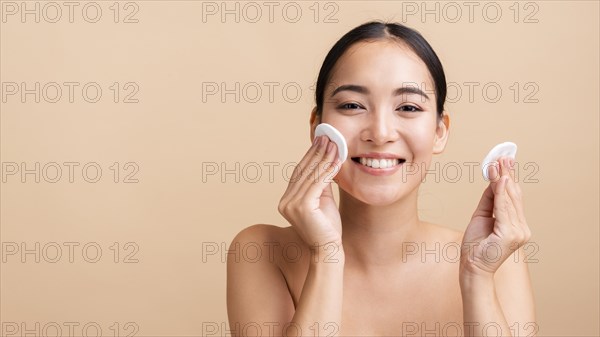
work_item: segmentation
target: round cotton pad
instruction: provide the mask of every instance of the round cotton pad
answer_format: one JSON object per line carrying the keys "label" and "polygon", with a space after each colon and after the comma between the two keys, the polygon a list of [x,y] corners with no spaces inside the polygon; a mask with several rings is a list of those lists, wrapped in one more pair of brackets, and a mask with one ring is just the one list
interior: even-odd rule
{"label": "round cotton pad", "polygon": [[483,174],[486,180],[490,180],[488,176],[488,167],[499,158],[508,156],[514,159],[516,155],[517,149],[517,144],[510,142],[505,142],[497,145],[489,152],[482,162],[482,166]]}
{"label": "round cotton pad", "polygon": [[340,164],[344,162],[347,158],[348,152],[346,141],[341,133],[331,125],[325,123],[321,123],[316,127],[314,136],[317,137],[322,135],[326,135],[330,140],[337,144],[338,154],[340,160]]}

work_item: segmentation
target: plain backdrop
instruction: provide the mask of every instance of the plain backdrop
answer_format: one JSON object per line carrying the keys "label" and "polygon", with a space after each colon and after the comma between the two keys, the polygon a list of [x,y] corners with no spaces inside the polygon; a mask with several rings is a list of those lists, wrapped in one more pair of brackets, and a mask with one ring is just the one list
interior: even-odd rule
{"label": "plain backdrop", "polygon": [[0,32],[1,128],[1,213],[0,318],[4,335],[67,335],[71,330],[77,335],[189,336],[228,333],[225,298],[225,253],[236,232],[257,222],[289,226],[277,211],[277,204],[286,187],[289,174],[309,146],[308,118],[314,103],[314,85],[322,60],[335,41],[355,26],[373,19],[401,22],[422,32],[443,61],[449,87],[447,109],[451,117],[451,135],[445,152],[432,161],[433,172],[420,188],[420,216],[425,220],[464,231],[486,185],[478,165],[490,148],[501,141],[518,143],[517,162],[527,218],[533,234],[526,251],[534,287],[540,336],[590,336],[599,334],[599,3],[595,1],[483,2],[424,2],[372,1],[220,2],[176,1],[14,2],[2,0]]}

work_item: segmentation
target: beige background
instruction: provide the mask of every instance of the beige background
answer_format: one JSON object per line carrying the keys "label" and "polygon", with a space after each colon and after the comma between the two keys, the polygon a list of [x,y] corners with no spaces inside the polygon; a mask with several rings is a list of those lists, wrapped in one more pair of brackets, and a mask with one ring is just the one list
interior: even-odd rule
{"label": "beige background", "polygon": [[[55,9],[40,1],[40,22],[30,13],[23,20],[8,1],[2,0],[0,68],[3,100],[1,104],[1,229],[2,253],[0,299],[2,333],[35,329],[33,334],[56,334],[55,321],[67,337],[71,321],[76,335],[94,335],[98,326],[104,336],[134,332],[138,336],[201,335],[216,323],[220,336],[226,334],[225,262],[221,255],[239,230],[256,222],[288,226],[275,208],[286,186],[284,164],[298,162],[308,145],[308,117],[313,104],[313,88],[321,62],[332,44],[351,28],[371,19],[402,21],[423,33],[443,61],[450,88],[451,137],[445,154],[437,156],[439,183],[434,176],[421,187],[420,211],[423,219],[464,230],[485,186],[478,167],[470,180],[467,162],[478,163],[494,144],[511,139],[519,145],[518,162],[529,224],[533,232],[531,268],[541,335],[599,335],[599,296],[599,5],[598,1],[477,2],[471,19],[467,5],[456,1],[463,14],[457,18],[455,8],[439,1],[439,23],[432,13],[422,18],[421,2],[361,1],[276,3],[271,21],[264,2],[257,2],[263,13],[254,24],[255,8],[241,1],[239,24],[232,13],[220,18],[220,2],[169,1],[94,2],[82,17],[83,2],[77,2],[71,22],[66,4],[58,2],[63,14],[54,24]],[[202,96],[214,81],[232,88],[239,82],[240,102],[236,104],[234,94]],[[86,103],[80,89],[92,81],[103,90],[97,103]],[[23,100],[10,84],[24,82],[27,90],[40,83],[40,103],[29,93]],[[98,165],[103,173],[96,184],[84,180],[82,166]],[[40,162],[39,184],[32,173],[21,179],[21,162],[32,171]],[[56,95],[51,81],[61,86],[63,95],[56,103],[47,102]],[[65,82],[77,82],[71,104]],[[462,168],[462,176],[453,183],[454,173],[451,162]],[[84,21],[94,18],[96,5],[103,11],[96,24]],[[135,104],[122,102],[137,88]],[[266,82],[276,82],[271,103]],[[66,162],[76,162],[72,183]],[[497,102],[493,102],[495,85],[503,91]],[[215,3],[219,11],[215,16],[206,11]],[[114,82],[119,83],[117,104],[114,100]],[[254,103],[256,89],[255,82],[263,92]],[[293,21],[297,6],[302,10],[297,22]],[[469,98],[469,82],[478,82]],[[58,165],[63,174],[52,183]],[[84,178],[95,178],[93,166]],[[94,264],[97,246],[103,251]],[[436,2],[427,2],[427,8],[435,10]],[[40,263],[35,262],[36,241]],[[303,90],[296,101],[296,86]],[[493,22],[498,6],[502,14]],[[69,244],[75,253],[69,261]],[[205,175],[216,166],[216,175]],[[37,2],[26,2],[31,10]],[[35,253],[23,254],[22,247]]]}

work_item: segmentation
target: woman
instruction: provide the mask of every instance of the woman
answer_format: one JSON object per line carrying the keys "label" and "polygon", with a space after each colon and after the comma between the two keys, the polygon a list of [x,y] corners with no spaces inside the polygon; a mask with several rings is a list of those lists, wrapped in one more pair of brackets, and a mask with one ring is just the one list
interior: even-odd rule
{"label": "woman", "polygon": [[[444,109],[446,82],[442,66],[434,51],[419,33],[402,25],[371,22],[355,28],[340,39],[325,58],[317,81],[315,106],[310,117],[311,138],[318,123],[330,123],[342,133],[348,144],[348,159],[340,165],[335,144],[325,137],[318,137],[297,166],[279,205],[279,211],[292,226],[285,228],[268,225],[255,225],[241,231],[232,242],[232,248],[247,245],[263,248],[258,259],[228,258],[227,297],[229,322],[233,335],[296,336],[488,335],[533,335],[536,331],[533,296],[526,264],[512,254],[529,240],[530,234],[523,212],[520,189],[515,181],[510,158],[501,158],[488,171],[491,180],[464,233],[419,220],[417,209],[418,189],[434,154],[442,153],[448,138],[449,118]],[[333,199],[331,181],[332,176],[340,189],[339,210]]]}

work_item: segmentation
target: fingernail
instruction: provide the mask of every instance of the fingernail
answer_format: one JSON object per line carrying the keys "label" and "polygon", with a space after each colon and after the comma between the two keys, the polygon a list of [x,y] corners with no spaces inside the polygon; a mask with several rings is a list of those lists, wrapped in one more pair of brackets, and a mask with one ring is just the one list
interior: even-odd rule
{"label": "fingernail", "polygon": [[319,139],[319,137],[315,137],[313,140],[313,143],[311,144],[316,145],[318,143]]}

